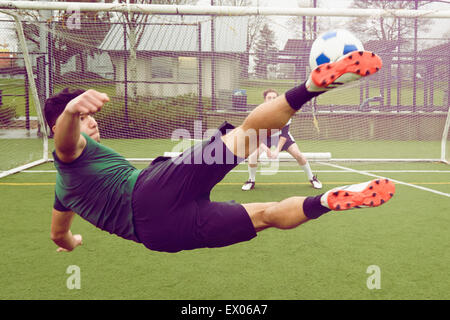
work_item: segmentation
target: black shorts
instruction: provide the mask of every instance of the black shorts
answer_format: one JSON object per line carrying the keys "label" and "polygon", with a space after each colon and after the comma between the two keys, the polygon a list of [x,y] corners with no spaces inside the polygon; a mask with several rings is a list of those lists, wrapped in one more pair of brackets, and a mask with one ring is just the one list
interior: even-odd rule
{"label": "black shorts", "polygon": [[[269,148],[273,147],[271,146],[277,147],[278,145],[279,140],[281,136],[270,136],[272,137],[268,137],[266,141],[263,141],[264,144]],[[282,151],[287,151],[288,149],[291,145],[296,143],[295,141],[289,133],[287,136],[283,135],[284,138],[286,138],[286,141],[283,146],[281,150]]]}
{"label": "black shorts", "polygon": [[213,187],[219,182],[238,164],[244,160],[233,155],[224,144],[220,137],[235,127],[225,122],[212,137],[194,146],[175,158],[160,157],[154,160],[139,176],[133,191],[133,217],[136,236],[149,249],[158,251],[173,252],[208,247],[221,247],[244,241],[248,241],[256,236],[255,230],[248,214],[243,206],[233,201],[225,202],[210,202],[210,193]]}

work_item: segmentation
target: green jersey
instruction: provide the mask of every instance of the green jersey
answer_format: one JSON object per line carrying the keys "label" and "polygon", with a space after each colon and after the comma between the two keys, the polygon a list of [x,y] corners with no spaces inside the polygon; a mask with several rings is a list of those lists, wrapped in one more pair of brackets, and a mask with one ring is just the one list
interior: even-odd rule
{"label": "green jersey", "polygon": [[53,150],[54,164],[57,170],[55,193],[55,209],[61,211],[72,211],[99,228],[126,239],[133,240],[139,242],[135,235],[133,222],[132,203],[132,194],[134,186],[140,171],[133,166],[123,157],[111,149],[95,141],[87,135],[82,133],[86,139],[87,143],[81,155],[74,161],[70,163],[61,162]]}

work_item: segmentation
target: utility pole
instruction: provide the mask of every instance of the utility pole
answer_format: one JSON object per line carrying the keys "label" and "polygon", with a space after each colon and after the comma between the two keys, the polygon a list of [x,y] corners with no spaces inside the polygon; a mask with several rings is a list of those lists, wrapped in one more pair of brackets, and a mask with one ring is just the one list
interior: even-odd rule
{"label": "utility pole", "polygon": [[[44,70],[39,70],[38,79],[39,82],[45,82],[43,83],[39,83],[39,90],[38,94],[41,106],[43,108],[45,100],[49,97],[50,93],[50,69],[49,71],[50,61],[51,57],[48,54],[48,40],[49,35],[47,22],[52,20],[53,16],[53,10],[39,10],[39,53],[40,51],[39,59],[44,62],[40,66]],[[41,127],[38,123],[38,136],[42,135],[41,134]],[[37,65],[37,59],[32,59],[33,65]],[[33,78],[28,81],[36,81]],[[44,133],[48,130],[44,130]]]}
{"label": "utility pole", "polygon": [[[211,102],[213,110],[215,110],[217,106],[216,103],[216,98],[215,89],[216,85],[215,76],[216,63],[215,58],[215,18],[214,16],[211,16]],[[211,6],[214,6],[214,0],[211,0]]]}
{"label": "utility pole", "polygon": [[[413,74],[413,109],[414,113],[416,111],[417,97],[417,66],[418,40],[418,19],[414,17],[414,53]],[[415,2],[415,10],[418,10],[418,4],[419,0],[414,0]]]}

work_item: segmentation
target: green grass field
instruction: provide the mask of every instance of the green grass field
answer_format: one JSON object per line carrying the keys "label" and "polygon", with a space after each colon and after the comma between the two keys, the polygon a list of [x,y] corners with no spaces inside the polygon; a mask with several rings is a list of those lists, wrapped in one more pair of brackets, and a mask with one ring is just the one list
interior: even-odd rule
{"label": "green grass field", "polygon": [[[440,159],[441,155],[441,142],[439,141],[365,140],[355,140],[350,142],[346,140],[297,140],[300,150],[304,152],[330,152],[333,159],[364,158],[390,159],[394,158],[399,159]],[[119,153],[127,158],[154,158],[168,151],[178,152],[194,142],[166,139],[102,139],[103,144],[112,148]],[[9,169],[42,158],[43,154],[42,140],[36,139],[0,139],[0,150],[14,150],[14,153],[6,152],[0,153],[0,171]],[[50,139],[48,148],[49,152],[48,157],[52,157],[51,152],[53,149],[53,139]],[[447,160],[448,158],[449,150],[447,146]]]}
{"label": "green grass field", "polygon": [[[173,254],[153,252],[140,245],[99,230],[77,216],[73,221],[72,231],[83,235],[84,245],[69,253],[56,253],[56,247],[50,239],[51,208],[53,203],[55,172],[52,164],[48,163],[0,180],[0,225],[1,230],[0,299],[135,299],[192,300],[203,299],[247,300],[272,299],[279,300],[334,299],[450,299],[449,265],[450,261],[450,204],[449,197],[432,191],[450,194],[450,166],[441,163],[338,164],[342,166],[398,180],[395,197],[383,207],[327,214],[317,220],[311,221],[295,229],[286,231],[271,229],[263,231],[253,240],[224,248],[192,250]],[[248,178],[246,165],[240,165],[215,187],[211,198],[216,201],[235,200],[242,203],[281,200],[289,196],[318,195],[320,191],[312,189],[298,166],[289,163],[281,165],[279,173],[270,175],[258,173],[256,190],[242,193],[240,184]],[[340,185],[365,181],[373,178],[360,173],[351,172],[325,164],[312,163],[312,167],[324,185],[324,190]],[[72,265],[79,266],[81,275],[81,289],[68,290],[66,283],[70,275],[65,272]],[[367,268],[374,265],[380,268],[381,289],[369,290],[366,283],[370,275]]]}

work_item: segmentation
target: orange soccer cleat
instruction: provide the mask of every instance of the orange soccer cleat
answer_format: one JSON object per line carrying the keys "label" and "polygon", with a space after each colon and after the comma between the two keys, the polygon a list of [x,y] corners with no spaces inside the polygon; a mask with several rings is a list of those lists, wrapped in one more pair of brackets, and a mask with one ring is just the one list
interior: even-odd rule
{"label": "orange soccer cleat", "polygon": [[385,203],[395,195],[395,184],[390,180],[386,178],[380,178],[382,179],[377,179],[363,183],[335,188],[329,191],[322,196],[321,201],[322,205],[327,207],[332,210],[346,210],[354,208],[376,207]]}
{"label": "orange soccer cleat", "polygon": [[354,51],[347,54],[336,61],[320,65],[312,71],[305,87],[311,92],[326,91],[337,87],[347,83],[375,73],[381,69],[382,65],[382,61],[380,57],[374,53],[367,51]]}

